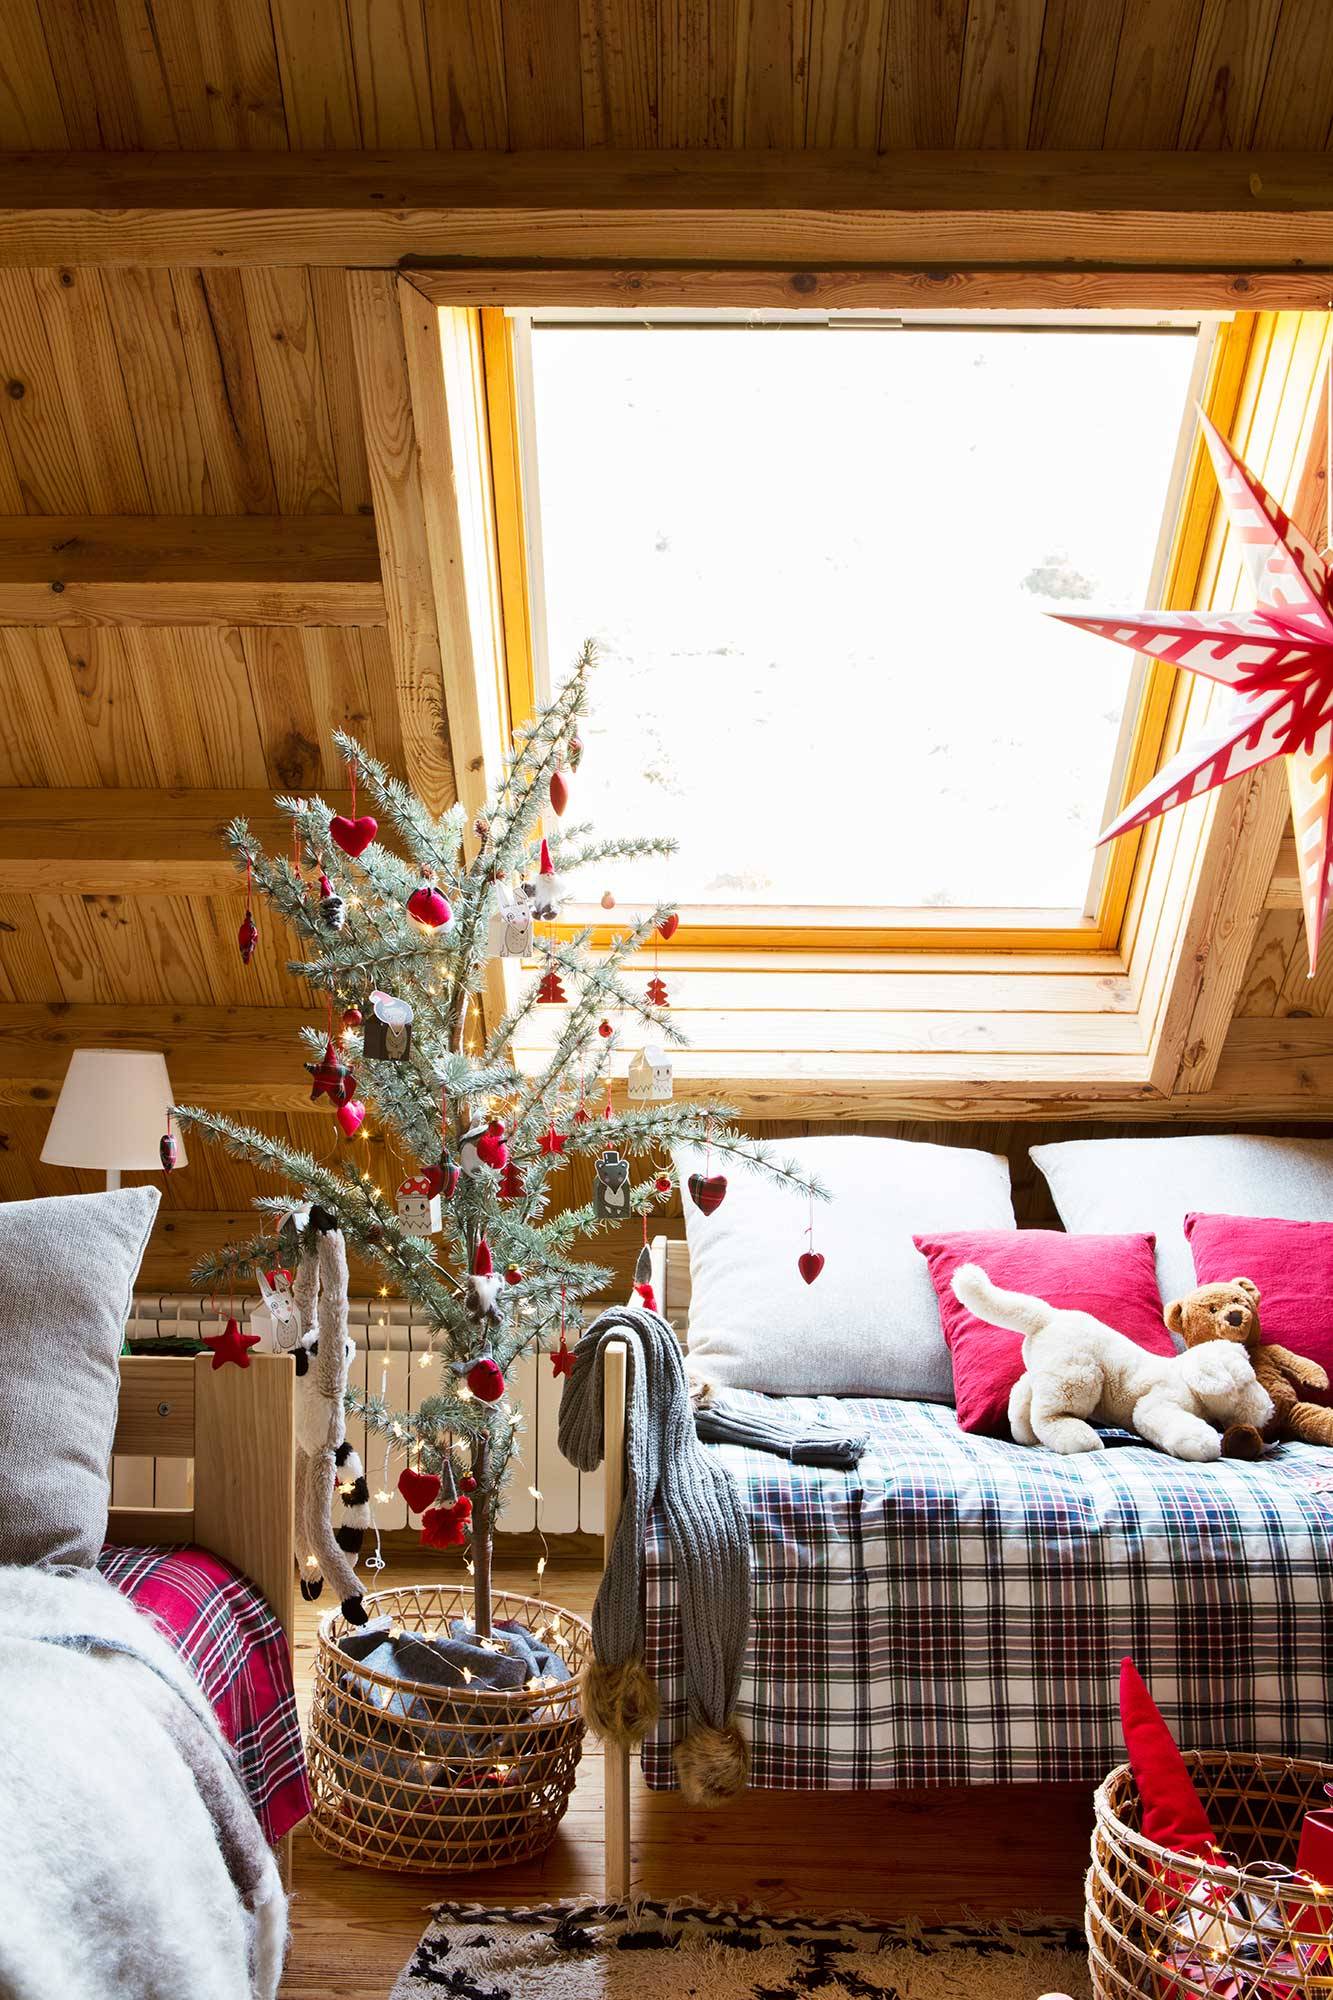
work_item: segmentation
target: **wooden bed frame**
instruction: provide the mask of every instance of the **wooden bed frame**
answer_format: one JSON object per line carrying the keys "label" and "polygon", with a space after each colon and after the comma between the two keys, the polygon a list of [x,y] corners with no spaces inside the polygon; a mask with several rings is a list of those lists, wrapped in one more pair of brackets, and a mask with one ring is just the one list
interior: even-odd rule
{"label": "wooden bed frame", "polygon": [[[608,1562],[624,1498],[627,1371],[627,1348],[622,1341],[609,1342],[604,1353],[604,1559]],[[604,1745],[604,1880],[607,1901],[627,1901],[631,1889],[630,1750],[608,1741]],[[652,1282],[660,1309],[675,1329],[683,1349],[687,1350],[691,1280],[687,1243],[658,1236],[651,1242]]]}
{"label": "wooden bed frame", "polygon": [[211,1354],[194,1357],[123,1356],[114,1454],[194,1460],[194,1505],[188,1508],[111,1508],[106,1539],[116,1545],[176,1545],[194,1542],[233,1564],[255,1584],[275,1614],[291,1648],[294,1637],[294,1367],[290,1356],[253,1354],[248,1368],[213,1368]]}

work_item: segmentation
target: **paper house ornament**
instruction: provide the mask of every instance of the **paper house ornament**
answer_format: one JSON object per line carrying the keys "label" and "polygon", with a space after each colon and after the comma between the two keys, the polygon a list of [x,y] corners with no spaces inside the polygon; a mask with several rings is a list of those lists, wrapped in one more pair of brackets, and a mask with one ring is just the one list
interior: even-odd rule
{"label": "paper house ornament", "polygon": [[639,1050],[631,1060],[628,1073],[628,1096],[631,1102],[663,1102],[671,1099],[673,1092],[672,1066],[669,1057],[659,1048]]}
{"label": "paper house ornament", "polygon": [[413,1012],[411,1004],[390,994],[376,991],[369,995],[369,1012],[363,1024],[363,1049],[366,1057],[393,1062],[404,1061],[411,1051]]}
{"label": "paper house ornament", "polygon": [[421,1236],[438,1233],[442,1226],[442,1212],[438,1178],[427,1174],[406,1177],[400,1184],[396,1193],[396,1207],[399,1218],[407,1229]]}
{"label": "paper house ornament", "polygon": [[533,942],[533,914],[530,900],[516,898],[505,883],[497,886],[497,907],[490,917],[488,932],[488,951],[490,956],[521,958],[531,953]]}
{"label": "paper house ornament", "polygon": [[595,1166],[594,1191],[594,1212],[599,1219],[620,1219],[630,1214],[630,1167],[628,1161],[612,1149],[599,1157]]}

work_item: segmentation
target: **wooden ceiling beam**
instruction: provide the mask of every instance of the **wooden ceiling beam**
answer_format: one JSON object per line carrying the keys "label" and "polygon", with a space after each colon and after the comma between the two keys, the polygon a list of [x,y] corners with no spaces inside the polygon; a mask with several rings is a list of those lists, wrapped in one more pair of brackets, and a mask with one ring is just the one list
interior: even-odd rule
{"label": "wooden ceiling beam", "polygon": [[[243,885],[223,840],[230,819],[245,817],[267,850],[284,852],[290,840],[290,821],[275,808],[271,794],[259,791],[220,791],[0,788],[0,895],[217,896],[238,894]],[[335,810],[347,810],[347,792],[323,793]]]}
{"label": "wooden ceiling beam", "polygon": [[490,154],[461,150],[423,153],[26,153],[0,157],[0,263],[14,264],[391,266],[406,258],[470,257],[507,262],[554,259],[823,266],[906,265],[925,270],[1112,266],[1131,271],[1309,272],[1330,266],[1333,160],[1328,154],[971,152],[841,153],[614,151]]}
{"label": "wooden ceiling beam", "polygon": [[0,521],[0,625],[381,625],[386,618],[374,521],[361,515],[322,514],[281,516],[172,516],[12,517]]}

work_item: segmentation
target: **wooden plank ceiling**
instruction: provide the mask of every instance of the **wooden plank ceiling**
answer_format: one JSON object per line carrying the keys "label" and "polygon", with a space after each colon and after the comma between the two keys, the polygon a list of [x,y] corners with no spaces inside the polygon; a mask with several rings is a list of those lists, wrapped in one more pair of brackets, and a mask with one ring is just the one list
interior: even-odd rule
{"label": "wooden plank ceiling", "polygon": [[[341,787],[331,732],[344,725],[396,770],[428,769],[441,804],[454,794],[438,723],[440,658],[434,624],[380,584],[397,448],[412,457],[395,403],[393,279],[349,285],[340,269],[224,268],[0,268],[0,714],[0,1199],[97,1185],[97,1177],[41,1167],[37,1158],[69,1045],[138,1034],[167,1048],[183,1096],[193,1087],[326,1154],[334,1149],[332,1121],[301,1109],[300,1054],[288,1032],[303,1001],[271,939],[244,971],[234,941],[242,905],[215,853],[216,830],[233,806],[260,812],[272,791]],[[1333,127],[1333,8],[1315,0],[506,0],[6,0],[0,48],[0,151],[678,148],[1324,149]],[[1138,1057],[1130,996],[1116,965],[1091,960],[1042,985],[1041,1013],[991,964],[958,960],[945,977],[908,963],[849,969],[820,996],[833,1050],[913,1045],[922,1092],[900,1091],[899,1116],[976,1116],[971,1057],[1014,1063],[1000,1116],[1046,1114],[1080,1019],[1107,1018],[1106,1099]],[[1289,861],[1280,865],[1209,1104],[1239,1115],[1310,1116],[1333,1089],[1333,967],[1309,983]],[[165,1182],[166,1221],[145,1275],[164,1287],[271,1182],[199,1144],[185,1173]],[[772,967],[762,1006],[701,976],[692,1005],[731,1016],[759,1127],[795,1115],[774,1082],[785,1010],[808,1008],[810,970]],[[376,375],[380,521],[361,410],[351,304],[388,312],[388,372]],[[364,1157],[390,1185],[399,1164],[374,1140]],[[1099,1093],[1085,1084],[1062,1108],[1091,1116]],[[1024,1100],[1021,1079],[1040,1070],[1051,1087]],[[390,562],[410,576],[413,544]]]}
{"label": "wooden plank ceiling", "polygon": [[320,0],[7,0],[0,52],[0,149],[258,150],[652,148],[1324,149],[1333,123],[1333,11],[1321,0]]}

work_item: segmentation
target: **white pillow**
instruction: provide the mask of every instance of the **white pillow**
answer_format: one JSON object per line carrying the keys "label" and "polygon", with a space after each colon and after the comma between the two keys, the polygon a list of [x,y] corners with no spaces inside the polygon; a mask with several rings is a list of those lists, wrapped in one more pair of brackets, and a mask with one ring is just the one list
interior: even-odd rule
{"label": "white pillow", "polygon": [[1015,1228],[1006,1158],[956,1147],[860,1136],[832,1136],[772,1143],[774,1158],[791,1160],[827,1186],[833,1199],[813,1203],[814,1247],[827,1261],[816,1281],[808,1286],[797,1271],[810,1217],[808,1200],[713,1153],[713,1170],[727,1174],[727,1194],[711,1216],[697,1209],[686,1186],[690,1173],[703,1172],[704,1156],[691,1148],[676,1148],[691,1265],[689,1352],[698,1372],[720,1385],[784,1394],[856,1394],[953,1402],[951,1366],[928,1268],[912,1241],[913,1233],[969,1228]]}
{"label": "white pillow", "polygon": [[1155,1233],[1157,1273],[1162,1299],[1168,1302],[1192,1289],[1196,1282],[1192,1255],[1183,1231],[1184,1216],[1192,1210],[1303,1221],[1333,1221],[1333,1141],[1298,1138],[1277,1139],[1246,1134],[1064,1141],[1031,1148],[1031,1156],[1047,1180],[1063,1226],[1072,1233]]}

